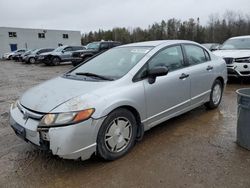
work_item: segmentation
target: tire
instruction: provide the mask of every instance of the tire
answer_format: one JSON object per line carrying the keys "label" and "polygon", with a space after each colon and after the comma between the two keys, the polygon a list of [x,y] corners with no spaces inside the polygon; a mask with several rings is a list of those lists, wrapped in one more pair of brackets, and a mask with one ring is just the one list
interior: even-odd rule
{"label": "tire", "polygon": [[111,161],[119,158],[123,156],[131,150],[135,143],[137,132],[137,125],[136,120],[133,114],[129,111],[125,109],[120,108],[110,113],[104,121],[98,133],[97,142],[97,155],[105,160]]}
{"label": "tire", "polygon": [[82,61],[81,62],[81,63],[86,61],[92,57],[93,56],[88,56],[84,57]]}
{"label": "tire", "polygon": [[221,101],[223,92],[223,86],[220,80],[217,79],[213,84],[212,88],[211,89],[210,98],[209,102],[205,103],[205,106],[209,109],[214,109],[218,107]]}
{"label": "tire", "polygon": [[29,58],[28,62],[32,64],[34,64],[36,61],[34,57],[30,57],[32,58]]}
{"label": "tire", "polygon": [[71,62],[74,67],[78,65],[79,63],[80,65],[80,63],[76,61],[73,61]]}
{"label": "tire", "polygon": [[60,59],[59,57],[53,57],[51,61],[51,64],[55,66],[55,65],[59,65],[61,60]]}

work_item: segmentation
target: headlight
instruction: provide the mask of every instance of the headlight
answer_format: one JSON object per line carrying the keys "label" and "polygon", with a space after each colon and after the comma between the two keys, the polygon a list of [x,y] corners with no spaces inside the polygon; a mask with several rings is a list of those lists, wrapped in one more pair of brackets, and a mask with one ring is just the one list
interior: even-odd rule
{"label": "headlight", "polygon": [[76,112],[55,113],[47,114],[43,117],[39,126],[40,127],[50,127],[64,125],[72,124],[76,123],[89,119],[94,112],[95,111],[92,107],[91,109],[88,109]]}

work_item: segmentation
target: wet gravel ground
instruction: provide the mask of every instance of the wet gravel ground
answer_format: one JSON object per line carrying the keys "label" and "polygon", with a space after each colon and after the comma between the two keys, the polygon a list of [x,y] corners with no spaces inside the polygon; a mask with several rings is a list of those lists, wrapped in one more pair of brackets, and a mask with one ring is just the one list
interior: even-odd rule
{"label": "wet gravel ground", "polygon": [[250,188],[250,151],[240,148],[236,143],[236,131],[237,109],[235,89],[250,86],[250,81],[244,82],[236,80],[230,81],[226,88],[222,102],[218,109],[208,111],[202,106],[190,112],[161,124],[146,133],[143,140],[137,144],[129,154],[119,160],[112,162],[104,162],[97,158],[93,158],[87,161],[82,161],[63,160],[37,149],[33,146],[24,142],[16,136],[10,127],[8,121],[8,112],[11,102],[15,100],[27,89],[37,84],[54,77],[70,69],[72,65],[65,65],[54,67],[48,67],[41,65],[25,65],[20,63],[9,61],[0,61],[0,187],[119,187],[161,187],[182,188],[187,187],[198,188],[209,187],[221,188],[225,187],[246,188]]}

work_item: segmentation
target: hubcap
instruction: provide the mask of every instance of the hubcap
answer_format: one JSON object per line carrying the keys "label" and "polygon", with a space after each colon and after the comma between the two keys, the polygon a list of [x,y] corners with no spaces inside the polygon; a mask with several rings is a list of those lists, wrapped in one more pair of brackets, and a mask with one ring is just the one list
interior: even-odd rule
{"label": "hubcap", "polygon": [[35,59],[33,58],[31,58],[30,61],[31,63],[35,63]]}
{"label": "hubcap", "polygon": [[222,91],[221,86],[218,84],[216,84],[213,89],[212,99],[214,104],[216,105],[220,102]]}
{"label": "hubcap", "polygon": [[131,139],[132,131],[132,126],[129,120],[123,117],[118,117],[120,118],[117,118],[111,122],[105,134],[105,145],[110,152],[120,152],[126,148],[129,143]]}
{"label": "hubcap", "polygon": [[53,61],[54,64],[57,65],[58,65],[60,60],[58,58],[54,58]]}

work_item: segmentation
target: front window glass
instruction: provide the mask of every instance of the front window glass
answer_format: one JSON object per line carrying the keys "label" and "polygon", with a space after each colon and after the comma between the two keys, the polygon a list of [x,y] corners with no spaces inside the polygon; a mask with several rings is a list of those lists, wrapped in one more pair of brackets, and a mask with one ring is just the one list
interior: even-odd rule
{"label": "front window glass", "polygon": [[89,73],[104,76],[113,79],[118,79],[122,77],[132,69],[146,54],[150,51],[152,47],[122,47],[120,48],[114,48],[90,60],[81,66],[66,75],[82,76],[78,74],[81,73]]}
{"label": "front window glass", "polygon": [[104,50],[109,48],[109,44],[107,43],[102,43],[100,46],[101,49]]}
{"label": "front window glass", "polygon": [[39,52],[40,50],[41,49],[37,49],[31,52],[33,53],[31,54],[35,54]]}
{"label": "front window glass", "polygon": [[167,67],[169,71],[172,71],[183,67],[183,58],[182,51],[180,46],[173,46],[175,47],[170,47],[165,49],[160,52],[154,57],[150,60],[149,65],[149,69],[155,68],[153,67],[163,66]]}
{"label": "front window glass", "polygon": [[250,49],[250,38],[240,38],[236,39],[230,39],[225,42],[220,49],[223,50],[228,50],[235,49],[237,50]]}
{"label": "front window glass", "polygon": [[53,51],[58,52],[62,52],[60,51],[64,50],[65,47],[63,46],[61,46],[57,48]]}
{"label": "front window glass", "polygon": [[92,43],[91,43],[87,45],[87,49],[99,49],[100,43],[98,42],[94,42]]}
{"label": "front window glass", "polygon": [[68,47],[63,50],[66,52],[74,50],[72,48],[72,47]]}

